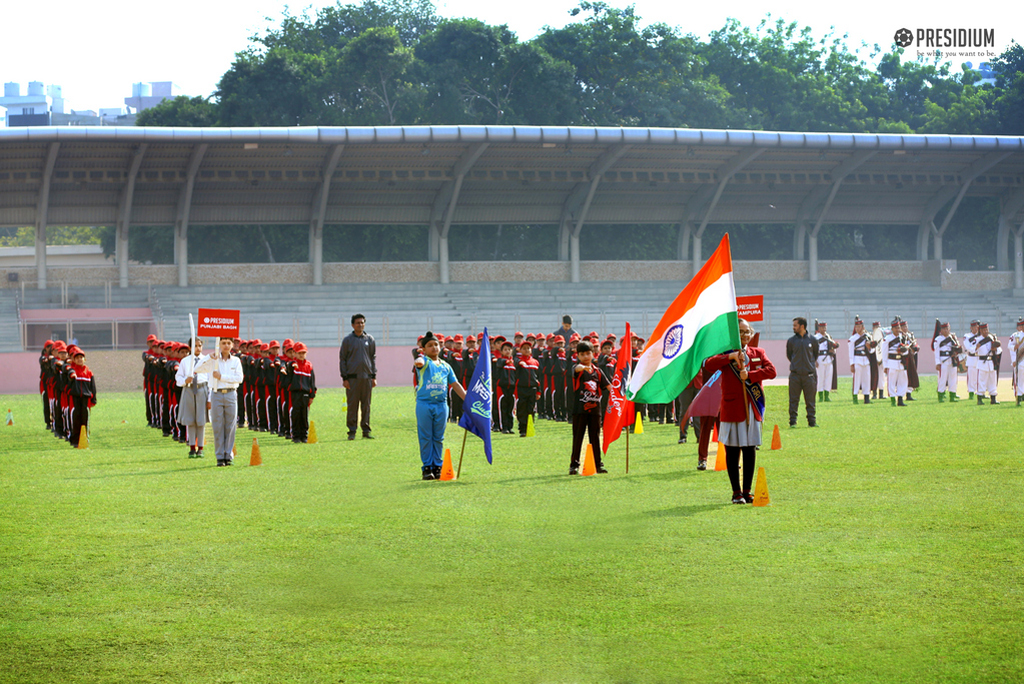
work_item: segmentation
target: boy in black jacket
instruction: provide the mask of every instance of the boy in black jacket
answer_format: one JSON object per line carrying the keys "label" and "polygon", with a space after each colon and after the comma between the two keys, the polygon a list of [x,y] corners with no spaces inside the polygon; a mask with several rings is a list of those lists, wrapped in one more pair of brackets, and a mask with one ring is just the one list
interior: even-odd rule
{"label": "boy in black jacket", "polygon": [[602,371],[593,365],[593,350],[589,342],[580,341],[576,349],[578,361],[572,371],[572,410],[573,442],[569,475],[579,475],[580,457],[584,437],[588,432],[594,455],[596,473],[608,473],[603,465],[600,443],[601,407],[601,398],[604,388],[610,384]]}

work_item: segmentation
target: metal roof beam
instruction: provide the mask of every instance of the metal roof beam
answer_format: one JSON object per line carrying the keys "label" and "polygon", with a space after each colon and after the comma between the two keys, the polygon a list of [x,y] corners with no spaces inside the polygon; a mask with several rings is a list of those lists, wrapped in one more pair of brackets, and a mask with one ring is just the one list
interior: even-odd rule
{"label": "metal roof beam", "polygon": [[738,154],[720,167],[716,173],[719,179],[715,192],[708,205],[698,229],[693,236],[693,273],[696,274],[700,267],[702,242],[702,237],[711,215],[718,203],[726,185],[735,173],[764,153],[767,148],[750,148]]}
{"label": "metal roof beam", "polygon": [[333,146],[321,172],[321,181],[313,196],[310,212],[310,230],[309,259],[313,266],[313,284],[322,286],[323,240],[323,230],[325,217],[333,176],[338,165],[345,147],[343,143]]}
{"label": "metal roof beam", "polygon": [[178,268],[178,286],[183,287],[188,287],[188,256],[187,241],[192,199],[195,179],[209,145],[204,143],[202,144],[194,145],[186,171],[186,182],[179,194],[176,213],[175,230],[175,262]]}
{"label": "metal roof beam", "polygon": [[[432,214],[431,231],[437,230],[438,235],[439,264],[440,272],[440,282],[446,284],[450,281],[448,253],[448,237],[452,221],[466,173],[471,169],[490,144],[486,142],[481,142],[473,145],[462,154],[453,168],[452,173],[454,180],[447,183],[440,189],[435,199]],[[443,219],[435,219],[439,211],[445,205],[441,199],[447,195],[447,207],[443,212]]]}
{"label": "metal roof beam", "polygon": [[46,248],[46,230],[48,223],[49,200],[52,176],[60,146],[60,142],[51,142],[48,147],[47,159],[45,168],[42,177],[42,183],[37,201],[35,231],[35,257],[37,272],[37,285],[38,289],[46,290],[47,284]]}

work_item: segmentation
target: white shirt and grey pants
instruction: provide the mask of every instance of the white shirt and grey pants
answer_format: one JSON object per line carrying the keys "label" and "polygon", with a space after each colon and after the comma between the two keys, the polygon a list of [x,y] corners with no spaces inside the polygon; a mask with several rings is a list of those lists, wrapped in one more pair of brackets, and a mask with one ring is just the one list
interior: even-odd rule
{"label": "white shirt and grey pants", "polygon": [[211,410],[211,422],[218,465],[230,465],[233,459],[232,454],[234,446],[237,423],[237,388],[243,379],[241,363],[237,357],[231,356],[225,360],[218,353],[216,360],[220,379],[215,378],[212,371],[209,375]]}

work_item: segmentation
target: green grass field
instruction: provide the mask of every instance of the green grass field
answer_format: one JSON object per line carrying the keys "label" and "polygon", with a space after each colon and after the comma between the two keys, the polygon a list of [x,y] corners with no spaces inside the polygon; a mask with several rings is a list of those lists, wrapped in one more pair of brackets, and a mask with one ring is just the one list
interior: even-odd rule
{"label": "green grass field", "polygon": [[[1021,430],[1024,407],[936,404],[933,378],[908,408],[852,405],[843,389],[819,409],[820,429],[787,429],[785,387],[769,387],[767,425],[782,424],[782,451],[761,450],[772,502],[769,507],[733,506],[726,473],[696,471],[696,445],[676,445],[676,427],[647,425],[644,434],[631,436],[630,473],[624,474],[624,439],[614,444],[606,461],[612,474],[587,478],[567,476],[571,431],[565,424],[539,423],[536,438],[495,437],[493,467],[486,464],[479,439],[470,436],[459,482],[421,482],[411,391],[377,390],[373,406],[376,441],[346,442],[341,391],[323,391],[312,409],[320,443],[301,446],[263,435],[261,467],[247,467],[253,432],[239,431],[236,467],[216,469],[212,453],[201,462],[145,425],[141,394],[105,395],[94,412],[90,449],[75,451],[44,432],[38,397],[3,397],[0,415],[12,410],[16,425],[0,429],[0,682],[1020,682],[1024,677]],[[457,458],[463,431],[449,426],[448,443]]]}

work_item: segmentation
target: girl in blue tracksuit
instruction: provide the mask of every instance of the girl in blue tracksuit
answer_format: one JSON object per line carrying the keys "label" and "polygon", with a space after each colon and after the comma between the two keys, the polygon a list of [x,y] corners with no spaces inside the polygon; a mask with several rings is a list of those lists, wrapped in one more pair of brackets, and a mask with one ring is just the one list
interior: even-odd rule
{"label": "girl in blue tracksuit", "polygon": [[447,396],[449,385],[461,399],[465,399],[465,390],[458,381],[452,368],[447,362],[439,358],[440,344],[432,332],[428,331],[419,342],[423,355],[415,360],[415,369],[417,380],[416,403],[416,414],[422,464],[422,480],[439,479],[441,471],[444,435],[448,416]]}

